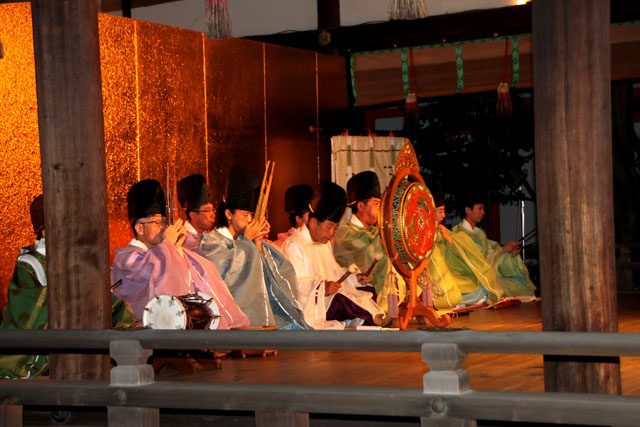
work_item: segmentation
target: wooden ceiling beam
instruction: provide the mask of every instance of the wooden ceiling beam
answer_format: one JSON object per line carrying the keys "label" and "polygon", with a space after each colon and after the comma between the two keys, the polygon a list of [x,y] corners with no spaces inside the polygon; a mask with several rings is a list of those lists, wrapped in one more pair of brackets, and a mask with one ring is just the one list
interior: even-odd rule
{"label": "wooden ceiling beam", "polygon": [[[319,43],[320,30],[304,31],[245,37],[254,40],[293,47],[325,53],[344,55],[353,52],[389,49],[487,38],[499,36],[531,33],[531,3],[524,5],[491,9],[468,11],[459,13],[433,16],[409,21],[391,21],[343,27],[323,28],[330,33],[331,42],[324,46]],[[632,0],[611,0],[611,23],[640,19],[640,2]]]}

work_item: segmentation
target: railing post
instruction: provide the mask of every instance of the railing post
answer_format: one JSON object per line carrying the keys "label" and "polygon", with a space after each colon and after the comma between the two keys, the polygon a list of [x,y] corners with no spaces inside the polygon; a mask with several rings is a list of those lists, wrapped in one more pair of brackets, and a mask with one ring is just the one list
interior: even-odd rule
{"label": "railing post", "polygon": [[108,406],[108,420],[109,426],[138,427],[159,427],[159,408],[130,407],[125,405],[127,401],[127,393],[120,386],[139,386],[154,383],[154,374],[153,367],[145,362],[152,355],[152,350],[142,348],[139,341],[131,340],[115,340],[110,342],[110,356],[118,365],[111,369],[111,385],[114,391],[113,395],[115,402],[124,406]]}
{"label": "railing post", "polygon": [[0,426],[23,427],[23,406],[14,404],[10,399],[6,399],[0,403]]}
{"label": "railing post", "polygon": [[[422,360],[428,364],[430,371],[424,375],[423,380],[424,393],[431,394],[459,394],[470,390],[469,383],[469,375],[467,371],[462,369],[462,365],[467,355],[461,351],[457,344],[446,344],[424,343],[422,347]],[[470,420],[447,417],[448,408],[445,401],[441,399],[435,398],[431,401],[432,416],[428,417],[421,417],[421,427],[475,427],[478,423],[474,420]]]}

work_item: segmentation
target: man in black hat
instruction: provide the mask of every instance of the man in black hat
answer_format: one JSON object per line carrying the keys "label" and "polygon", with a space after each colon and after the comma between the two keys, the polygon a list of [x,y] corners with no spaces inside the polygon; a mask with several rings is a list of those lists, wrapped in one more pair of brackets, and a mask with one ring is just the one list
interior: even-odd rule
{"label": "man in black hat", "polygon": [[478,225],[485,215],[484,202],[478,191],[471,191],[464,199],[462,217],[462,221],[452,229],[453,233],[463,233],[470,237],[487,261],[493,268],[496,273],[499,283],[506,297],[522,297],[528,299],[533,296],[536,288],[530,279],[527,268],[522,259],[518,256],[521,248],[518,241],[507,242],[503,247],[498,242],[488,239],[485,233]]}
{"label": "man in black hat", "polygon": [[269,223],[265,218],[257,222],[253,217],[258,201],[260,184],[256,175],[241,167],[235,166],[231,168],[225,189],[224,199],[218,206],[216,216],[216,229],[203,235],[199,248],[199,253],[214,264],[217,268],[236,301],[249,318],[252,326],[276,326],[281,329],[309,329],[300,309],[297,290],[295,273],[293,268],[276,247],[263,239],[269,232]]}
{"label": "man in black hat", "polygon": [[346,208],[347,200],[345,190],[333,183],[322,183],[320,190],[320,198],[313,202],[308,223],[286,241],[283,249],[285,254],[294,266],[298,277],[299,293],[304,306],[305,319],[316,329],[340,329],[346,327],[356,327],[362,325],[387,325],[390,320],[373,300],[370,292],[359,290],[359,285],[356,275],[357,269],[349,269],[352,274],[341,283],[337,282],[345,272],[335,260],[330,242],[334,236],[341,218]]}
{"label": "man in black hat", "polygon": [[289,215],[289,218],[292,228],[299,229],[308,222],[309,216],[311,209],[310,203],[311,204],[314,194],[313,188],[308,185],[295,185],[287,189],[285,193],[285,209]]}
{"label": "man in black hat", "polygon": [[334,246],[334,255],[339,264],[345,268],[354,262],[361,271],[366,271],[376,258],[380,258],[371,273],[370,282],[375,288],[377,295],[377,302],[384,310],[388,312],[388,296],[390,292],[398,293],[399,302],[405,299],[406,286],[396,287],[393,280],[387,280],[389,274],[394,274],[399,283],[404,283],[404,279],[395,272],[390,261],[383,250],[377,226],[381,197],[380,182],[375,172],[365,171],[352,176],[347,183],[347,202],[353,212],[350,221],[340,226],[337,231]]}
{"label": "man in black hat", "polygon": [[274,242],[280,249],[285,240],[302,227],[307,224],[311,207],[310,206],[314,195],[313,188],[308,185],[295,185],[288,188],[285,193],[285,210],[289,215],[289,219],[291,227],[286,233],[278,233],[278,240]]}
{"label": "man in black hat", "polygon": [[129,217],[135,236],[128,246],[117,250],[113,261],[113,280],[120,285],[114,286],[114,292],[129,303],[140,322],[146,305],[156,294],[180,296],[198,292],[202,292],[215,300],[220,308],[220,323],[217,329],[225,329],[248,325],[248,319],[235,302],[214,265],[193,252],[182,247],[187,235],[181,219],[176,220],[175,224],[166,225],[166,200],[160,184],[156,180],[148,179],[134,184],[130,189],[127,197]]}
{"label": "man in black hat", "polygon": [[184,178],[177,183],[177,192],[178,200],[185,212],[187,220],[183,225],[187,233],[187,238],[183,246],[186,248],[197,251],[202,233],[212,230],[215,222],[215,211],[210,198],[209,188],[204,177],[198,173]]}

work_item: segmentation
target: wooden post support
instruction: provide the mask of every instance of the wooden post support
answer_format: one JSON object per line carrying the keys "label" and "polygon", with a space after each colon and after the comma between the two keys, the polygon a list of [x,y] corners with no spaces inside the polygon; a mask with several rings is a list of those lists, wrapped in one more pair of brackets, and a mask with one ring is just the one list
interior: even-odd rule
{"label": "wooden post support", "polygon": [[[468,355],[462,352],[457,344],[435,344],[427,343],[422,345],[422,360],[429,365],[429,371],[424,375],[423,380],[424,394],[459,394],[470,390],[469,384],[469,373],[461,368]],[[431,410],[433,414],[431,417],[421,417],[421,425],[425,427],[475,427],[477,424],[476,420],[469,420],[458,418],[447,417],[447,405],[443,400],[436,398],[431,401]]]}
{"label": "wooden post support", "polygon": [[[147,363],[147,359],[153,354],[151,350],[142,348],[138,340],[115,340],[110,343],[110,355],[118,364],[111,371],[111,384],[114,388],[113,396],[116,403],[124,405],[127,401],[127,392],[123,389],[118,389],[118,386],[139,386],[154,383],[154,371],[152,366]],[[108,406],[108,420],[109,426],[138,427],[159,427],[159,408],[153,408],[122,406]]]}
{"label": "wooden post support", "polygon": [[318,29],[332,28],[336,28],[340,27],[340,0],[317,0]]}
{"label": "wooden post support", "polygon": [[[616,286],[615,281],[611,124],[610,0],[535,0],[532,5],[536,176],[540,258],[543,331],[578,331],[617,332]],[[552,357],[545,356],[545,387],[546,391],[602,393],[621,393],[619,359]]]}
{"label": "wooden post support", "polygon": [[11,400],[6,400],[0,403],[0,426],[23,427],[23,409],[22,405],[16,405],[11,402]]}
{"label": "wooden post support", "polygon": [[[49,328],[100,329],[111,327],[111,306],[109,288],[109,257],[104,132],[101,81],[100,56],[98,38],[98,11],[97,0],[80,0],[69,2],[32,0],[32,12],[39,128],[46,229]],[[105,355],[71,355],[52,355],[50,362],[51,379],[106,379],[109,358]]]}

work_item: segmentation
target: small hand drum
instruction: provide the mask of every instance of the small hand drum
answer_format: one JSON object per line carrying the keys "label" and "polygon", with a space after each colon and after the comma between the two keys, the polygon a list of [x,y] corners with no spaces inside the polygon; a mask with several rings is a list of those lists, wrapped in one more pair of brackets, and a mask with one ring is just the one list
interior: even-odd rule
{"label": "small hand drum", "polygon": [[149,301],[145,307],[143,315],[143,325],[155,329],[209,329],[213,330],[218,328],[220,321],[220,310],[215,300],[202,292],[180,296],[174,296],[163,294],[158,294]]}

